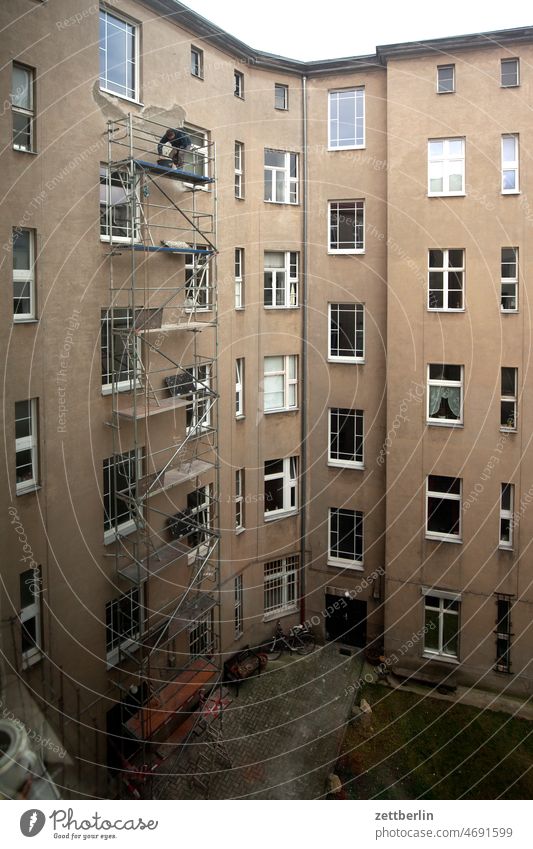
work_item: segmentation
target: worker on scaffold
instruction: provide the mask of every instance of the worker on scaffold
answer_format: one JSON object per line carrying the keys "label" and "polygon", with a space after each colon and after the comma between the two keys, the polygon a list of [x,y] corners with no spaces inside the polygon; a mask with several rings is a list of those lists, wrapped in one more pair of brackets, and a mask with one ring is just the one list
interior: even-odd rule
{"label": "worker on scaffold", "polygon": [[172,161],[177,169],[182,168],[184,160],[183,151],[191,147],[192,143],[190,137],[182,130],[178,129],[168,128],[158,144],[158,155],[162,156],[164,145],[170,145],[174,150],[172,157]]}

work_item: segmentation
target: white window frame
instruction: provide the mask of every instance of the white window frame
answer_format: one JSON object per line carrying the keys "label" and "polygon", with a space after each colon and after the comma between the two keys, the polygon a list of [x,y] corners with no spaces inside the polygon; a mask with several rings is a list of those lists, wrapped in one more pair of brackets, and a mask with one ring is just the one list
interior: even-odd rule
{"label": "white window frame", "polygon": [[[364,557],[364,512],[343,507],[341,508],[330,508],[328,510],[328,548],[327,565],[339,566],[345,569],[352,569],[360,572],[363,569]],[[353,518],[353,526],[352,533],[354,552],[354,558],[342,556],[339,552],[342,543],[337,539],[336,547],[332,544],[334,531],[337,538],[339,537],[338,520],[341,515],[345,517],[349,516]],[[360,557],[357,556],[358,539],[359,539]],[[358,532],[358,525],[361,530]]]}
{"label": "white window frame", "polygon": [[204,51],[194,45],[191,45],[191,75],[199,79],[204,79]]}
{"label": "white window frame", "polygon": [[[328,201],[328,232],[327,236],[328,254],[333,255],[344,255],[363,254],[365,251],[365,218],[366,212],[365,208],[366,204],[364,199],[357,199],[355,200],[338,200]],[[340,244],[339,237],[339,220],[342,216],[343,211],[348,211],[348,208],[352,208],[351,213],[355,223],[353,237],[353,247],[344,248],[334,247],[335,244]],[[337,217],[337,224],[333,224],[335,213]],[[335,231],[337,235],[336,240],[332,237]]]}
{"label": "white window frame", "polygon": [[[519,309],[519,251],[518,247],[502,247],[501,252],[501,312],[506,313],[517,313]],[[514,254],[514,261],[504,261],[504,251],[512,251]],[[512,269],[514,266],[514,274],[504,275],[504,268]],[[514,306],[509,308],[503,305],[512,301],[514,298]],[[512,287],[513,293],[508,292],[504,292],[504,287]]]}
{"label": "white window frame", "polygon": [[[31,321],[36,319],[36,300],[35,277],[35,247],[36,235],[35,230],[26,228],[13,228],[13,318],[13,323]],[[17,233],[28,233],[29,237],[28,241],[29,245],[29,269],[14,269],[14,244]],[[29,290],[29,294],[28,298],[30,307],[29,311],[24,313],[15,313],[15,305],[19,299],[16,297],[15,288],[17,283],[28,284]]]}
{"label": "white window frame", "polygon": [[[264,155],[264,202],[276,204],[299,205],[299,157],[298,153],[270,148],[265,148]],[[284,155],[284,166],[272,165],[266,165],[266,156],[268,152]],[[278,198],[277,193],[278,186],[276,176],[279,172],[284,175],[283,180],[282,198]],[[272,189],[270,198],[267,197],[267,172],[270,176]],[[295,168],[296,176],[291,176],[291,157],[294,157]]]}
{"label": "white window frame", "polygon": [[[364,411],[359,409],[354,409],[335,407],[330,407],[328,417],[328,465],[341,468],[351,468],[364,469]],[[338,426],[340,417],[348,418],[348,416],[353,419],[354,438],[353,453],[354,460],[345,459],[333,455],[332,451],[333,443],[333,438],[336,433],[338,439],[340,431]],[[359,440],[361,445],[360,452],[356,451]]]}
{"label": "white window frame", "polygon": [[[518,369],[515,367],[501,367],[501,379],[502,387],[501,392],[500,415],[500,430],[507,432],[516,432],[518,428]],[[514,393],[511,395],[503,395],[503,372],[504,368],[514,371]],[[501,424],[503,411],[501,406],[505,403],[512,403],[514,410],[514,426]],[[508,421],[511,420],[509,416]]]}
{"label": "white window frame", "polygon": [[[519,134],[515,133],[509,133],[501,135],[501,190],[502,194],[520,194],[519,177]],[[505,159],[504,149],[505,142],[512,139],[514,143],[514,155],[512,159]],[[514,184],[512,188],[505,188],[506,174],[512,174]]]}
{"label": "white window frame", "polygon": [[[427,624],[426,615],[427,610],[437,613],[438,617],[438,649],[436,650],[427,647],[425,638],[424,641],[423,653],[424,657],[439,658],[458,663],[459,657],[461,598],[460,594],[423,587],[422,592],[424,604],[424,628]],[[452,616],[456,617],[457,625],[457,653],[453,654],[449,652],[444,652],[444,616]],[[458,604],[458,610],[449,610],[445,608],[446,601]],[[428,604],[426,600],[428,596],[438,599],[438,606]]]}
{"label": "white window frame", "polygon": [[245,468],[240,468],[235,470],[235,497],[234,501],[235,507],[235,529],[236,533],[242,532],[245,528],[245,499],[244,495],[245,479]]}
{"label": "white window frame", "polygon": [[[101,391],[102,395],[110,395],[113,390],[113,371],[114,367],[112,345],[112,336],[115,326],[131,330],[129,342],[130,348],[128,352],[128,366],[127,370],[130,374],[129,379],[118,381],[114,385],[115,391],[123,392],[132,390],[135,386],[141,387],[140,375],[134,382],[133,369],[133,357],[137,356],[139,361],[141,354],[141,340],[132,330],[134,323],[132,308],[124,308],[112,307],[101,311],[101,348],[102,370],[102,382]],[[106,375],[103,372],[103,365],[104,355],[107,363],[107,370]],[[107,344],[104,346],[104,327],[107,328]],[[110,376],[111,380],[104,382],[105,376]]]}
{"label": "white window frame", "polygon": [[[42,633],[42,586],[41,569],[38,567],[26,570],[19,575],[19,586],[23,580],[33,598],[33,603],[22,606],[22,592],[21,595],[21,605],[19,618],[21,629],[21,651],[22,669],[25,670],[36,664],[42,657],[43,652]],[[33,646],[25,651],[22,648],[22,632],[25,628],[25,624],[29,622],[34,619],[35,643]]]}
{"label": "white window frame", "polygon": [[[520,61],[518,58],[507,57],[500,59],[500,86],[503,88],[512,88],[520,86]],[[504,65],[515,63],[516,73],[516,82],[508,83],[504,82]]]}
{"label": "white window frame", "polygon": [[234,639],[238,639],[243,635],[244,631],[244,587],[243,574],[241,573],[234,577]]}
{"label": "white window frame", "polygon": [[[514,509],[514,484],[508,483],[501,483],[500,492],[500,519],[499,542],[499,547],[508,550],[512,550],[514,542],[514,525],[513,521]],[[507,492],[509,496],[509,506],[504,508],[504,497]],[[504,527],[508,524],[508,530],[506,534],[504,531]]]}
{"label": "white window frame", "polygon": [[192,624],[188,631],[189,643],[189,655],[191,659],[202,657],[211,657],[215,649],[215,639],[213,610],[212,608],[197,619]]}
{"label": "white window frame", "polygon": [[[182,151],[183,161],[183,168],[199,176],[209,177],[211,149],[210,144],[210,134],[207,129],[188,123],[183,123],[183,131],[190,137],[191,143],[190,147]],[[209,185],[198,187],[191,183],[184,182],[184,186],[189,189],[198,188],[205,193],[210,191]]]}
{"label": "white window frame", "polygon": [[[437,475],[433,474],[426,477],[425,521],[425,537],[427,539],[458,543],[462,543],[462,479],[449,476]],[[438,499],[441,501],[451,501],[458,502],[458,516],[459,520],[458,531],[456,534],[429,530],[429,521],[430,515],[429,502],[431,498]],[[459,481],[459,493],[453,493],[442,490],[429,490],[429,477],[442,477],[454,480]]]}
{"label": "white window frame", "polygon": [[234,71],[234,95],[240,99],[244,100],[244,74],[236,69]]}
{"label": "white window frame", "polygon": [[299,555],[291,555],[263,564],[263,591],[264,620],[268,620],[294,612],[298,606],[299,564]]}
{"label": "white window frame", "polygon": [[[265,507],[264,518],[265,522],[297,513],[298,509],[298,456],[292,456],[290,457],[277,459],[265,462],[283,462],[282,472],[268,473],[264,470],[265,494]],[[266,483],[272,480],[278,480],[282,481],[282,506],[273,510],[266,511],[267,502]],[[292,500],[294,500],[294,505],[290,505]]]}
{"label": "white window frame", "polygon": [[[294,410],[298,408],[298,355],[272,355],[264,357],[263,372],[263,409],[266,414],[282,412]],[[267,393],[265,389],[267,378],[281,378],[281,382],[283,399],[281,406],[271,407],[266,406]],[[274,359],[282,359],[282,365],[281,369],[275,369],[267,370],[268,362]],[[291,390],[293,387],[294,403],[291,403]],[[295,375],[291,378],[291,370]]]}
{"label": "white window frame", "polygon": [[[293,309],[299,307],[299,252],[291,251],[265,251],[264,255],[263,286],[263,303],[265,309]],[[267,258],[269,254],[284,255],[284,266],[267,266]],[[271,292],[271,304],[266,303],[266,291]],[[284,302],[277,304],[278,293],[282,293],[283,297],[278,298]],[[266,282],[267,274],[269,278],[269,287]]]}
{"label": "white window frame", "polygon": [[[35,69],[15,61],[12,66],[11,98],[12,122],[12,145],[13,149],[21,152],[31,153],[35,151]],[[17,94],[13,89],[13,71],[16,67],[29,75],[29,108],[16,105],[15,100]],[[15,142],[15,115],[21,115],[29,121],[29,146],[19,144]]]}
{"label": "white window frame", "polygon": [[[354,88],[332,90],[328,92],[328,151],[335,151],[355,149],[360,149],[364,148],[366,144],[365,135],[365,125],[366,123],[365,86],[352,87]],[[355,104],[354,115],[354,144],[339,144],[339,130],[340,124],[338,113],[340,103],[350,95],[354,96],[352,98]],[[333,117],[333,104],[337,102],[337,116],[335,120]],[[360,123],[361,131],[358,135],[358,122]],[[333,127],[336,127],[336,133],[332,132]]]}
{"label": "white window frame", "polygon": [[[38,423],[38,398],[22,399],[19,403],[23,403],[27,404],[28,415],[19,418],[18,421],[29,420],[29,434],[23,437],[15,438],[15,465],[17,465],[17,458],[20,453],[25,452],[30,452],[31,460],[31,476],[24,480],[16,483],[16,494],[21,495],[35,490],[39,484],[39,454],[38,450],[39,446]],[[15,429],[17,419],[15,405]]]}
{"label": "white window frame", "polygon": [[[190,547],[188,554],[188,565],[194,564],[197,555],[207,556],[209,549],[209,534],[206,532],[211,530],[212,526],[211,484],[206,484],[188,493],[187,498],[187,509],[188,517],[200,527],[191,529],[187,536],[187,540]],[[191,542],[190,538],[192,531],[198,535],[199,540],[194,546]],[[188,503],[191,501],[195,502],[193,506]]]}
{"label": "white window frame", "polygon": [[235,297],[235,310],[243,310],[245,306],[244,275],[244,270],[245,248],[235,248],[234,255],[234,269]]}
{"label": "white window frame", "polygon": [[[135,244],[139,239],[141,215],[140,181],[138,176],[133,177],[133,188],[131,182],[131,175],[124,173],[124,182],[120,181],[120,188],[123,192],[126,199],[125,203],[116,204],[116,208],[129,207],[131,202],[130,195],[134,191],[136,195],[136,216],[132,234],[130,230],[131,218],[129,208],[125,226],[129,235],[115,235],[114,230],[123,229],[122,225],[113,225],[113,206],[109,197],[109,179],[108,175],[109,169],[106,164],[100,164],[100,241],[122,244]],[[110,234],[102,233],[102,211],[105,207],[105,228],[110,227]],[[111,181],[115,173],[115,180],[119,179],[118,175],[123,172],[116,171],[111,173]],[[105,187],[104,199],[102,201],[102,187]]]}
{"label": "white window frame", "polygon": [[245,358],[241,357],[235,359],[235,418],[243,418],[245,414],[244,384],[245,376]]}
{"label": "white window frame", "polygon": [[[465,139],[462,137],[450,137],[448,138],[433,138],[428,140],[428,196],[432,197],[451,196],[465,196]],[[455,170],[454,163],[463,163],[460,169],[460,174],[462,178],[462,188],[459,190],[450,190],[449,185],[450,177],[455,176],[454,172]],[[450,146],[450,142],[461,142],[462,148],[462,155],[453,155],[449,152]],[[442,191],[431,191],[431,179],[438,179],[442,178],[443,184]],[[432,154],[431,145],[438,143],[443,143],[443,150],[442,154]],[[435,177],[435,174],[440,170],[443,172]]]}
{"label": "white window frame", "polygon": [[[462,248],[432,248],[428,250],[428,265],[427,310],[434,312],[464,312],[466,308],[466,295],[465,291],[466,275],[466,251]],[[460,250],[462,254],[462,265],[459,267],[450,266],[449,261],[449,256],[450,252],[458,252]],[[431,266],[431,253],[436,251],[443,253],[443,267]],[[460,290],[455,289],[450,287],[449,282],[450,275],[461,274],[462,278],[462,284]],[[462,306],[458,307],[449,307],[450,299],[453,295],[453,292],[461,291],[462,297]],[[442,274],[442,289],[437,288],[433,290],[431,287],[431,274]],[[432,306],[431,301],[432,295],[432,291],[438,292],[442,291],[443,302],[443,306]]]}
{"label": "white window frame", "polygon": [[[211,259],[210,255],[190,253],[185,255],[185,264],[184,301],[186,313],[205,313],[212,310],[212,305],[210,275]],[[206,245],[198,245],[197,250],[207,249]]]}
{"label": "white window frame", "polygon": [[[460,378],[458,381],[442,378],[431,378],[431,372],[432,368],[444,368],[449,365],[457,365],[455,364],[442,364],[432,363],[427,365],[427,389],[426,416],[428,425],[455,426],[463,424],[464,396],[464,365],[458,366],[460,370]],[[430,387],[452,388],[460,388],[460,414],[457,419],[434,417],[431,416],[430,407]]]}
{"label": "white window frame", "polygon": [[[106,74],[102,77],[101,69],[99,64],[99,84],[100,90],[127,101],[135,103],[139,103],[140,82],[140,26],[129,18],[120,14],[102,9],[100,9],[100,20],[104,17],[106,24],[106,33],[107,31],[107,22],[109,18],[114,19],[131,28],[133,35],[133,41],[134,45],[133,56],[134,73],[133,76],[133,86],[134,90],[132,96],[120,92],[106,84],[107,78]],[[99,41],[99,46],[100,62],[104,53],[107,57],[107,50],[104,40],[104,45]]]}
{"label": "white window frame", "polygon": [[[328,304],[328,361],[339,363],[365,363],[365,309],[363,304],[356,303],[334,302]],[[353,356],[344,355],[339,355],[333,352],[333,323],[334,315],[343,312],[353,312],[354,316],[354,333],[353,346],[355,353]],[[357,315],[362,316],[362,328],[358,329]],[[340,326],[337,320],[337,328]],[[340,334],[338,328],[336,334]],[[341,350],[338,346],[336,350]],[[360,355],[357,351],[361,351]],[[358,342],[358,335],[360,338]]]}
{"label": "white window frame", "polygon": [[[114,516],[107,520],[110,527],[106,528],[106,497],[110,497],[110,493],[106,489],[106,469],[109,473],[109,481],[111,485],[113,478],[113,462],[115,458],[112,456],[104,459],[103,464],[103,481],[102,496],[104,511],[104,544],[107,545],[113,543],[121,536],[125,536],[133,532],[138,528],[134,517],[132,514],[132,508],[129,508],[129,517],[116,526]],[[143,448],[138,448],[136,454],[135,449],[123,452],[117,459],[120,463],[124,457],[129,462],[137,463],[137,470],[136,477],[138,481],[142,477],[143,455]],[[111,498],[109,504],[111,509],[113,502]]]}
{"label": "white window frame", "polygon": [[[496,638],[496,657],[495,670],[507,674],[511,673],[511,658],[510,654],[512,639],[512,627],[511,616],[513,605],[513,597],[501,594],[496,594],[496,602],[497,606],[496,615],[496,628],[495,632]],[[507,611],[503,617],[499,616],[499,607],[502,602],[507,606]],[[505,650],[501,655],[498,651],[498,643],[503,643],[507,646]],[[500,626],[506,626],[505,630]]]}
{"label": "white window frame", "polygon": [[213,403],[210,392],[211,382],[211,363],[201,363],[187,367],[187,370],[190,374],[193,382],[194,388],[192,395],[192,400],[186,407],[186,433],[188,435],[194,432],[200,434],[209,430],[211,426],[211,411]]}
{"label": "white window frame", "polygon": [[235,193],[235,198],[240,199],[244,199],[244,143],[236,140],[234,144],[234,171]]}
{"label": "white window frame", "polygon": [[[441,65],[437,66],[437,94],[444,94],[455,93],[455,65],[450,63],[449,64]],[[441,82],[440,75],[442,71],[446,71],[451,69],[452,75],[451,73],[452,84],[452,88],[441,88]]]}
{"label": "white window frame", "polygon": [[[274,86],[274,95],[275,93],[274,104],[276,110],[283,111],[288,111],[289,105],[289,86],[285,84],[275,83]],[[278,93],[282,92],[283,98],[283,105],[279,106],[277,102],[278,98]]]}
{"label": "white window frame", "polygon": [[[133,587],[116,598],[106,603],[105,612],[106,652],[106,661],[108,668],[116,665],[119,660],[121,651],[135,650],[138,646],[139,641],[144,629],[144,598],[143,585],[137,587]],[[125,637],[119,633],[114,634],[113,644],[109,649],[107,640],[108,628],[108,613],[114,605],[120,605],[121,602],[125,602],[128,597],[130,598],[129,609],[130,615],[134,608],[138,613],[138,624],[135,630],[129,635]]]}

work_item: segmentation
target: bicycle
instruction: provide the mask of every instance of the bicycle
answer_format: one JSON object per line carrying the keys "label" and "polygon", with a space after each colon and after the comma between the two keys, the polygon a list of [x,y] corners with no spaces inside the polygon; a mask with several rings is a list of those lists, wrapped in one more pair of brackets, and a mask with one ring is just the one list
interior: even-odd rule
{"label": "bicycle", "polygon": [[280,657],[283,650],[287,650],[291,653],[295,652],[301,655],[306,655],[314,651],[316,644],[315,638],[311,630],[305,625],[296,625],[291,628],[288,635],[284,632],[280,622],[278,620],[272,641],[265,646],[265,650],[270,660],[276,660]]}

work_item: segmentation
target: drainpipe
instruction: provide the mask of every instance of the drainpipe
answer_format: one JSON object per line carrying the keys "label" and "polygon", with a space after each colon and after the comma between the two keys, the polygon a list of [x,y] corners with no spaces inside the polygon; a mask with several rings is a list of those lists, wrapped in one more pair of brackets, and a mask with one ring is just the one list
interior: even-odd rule
{"label": "drainpipe", "polygon": [[307,409],[307,350],[308,332],[307,293],[308,261],[307,241],[308,237],[308,164],[307,141],[307,78],[304,74],[302,78],[302,138],[303,148],[302,189],[303,220],[302,231],[302,270],[301,283],[302,329],[301,432],[301,515],[300,576],[300,622],[304,622],[306,618],[306,547],[307,525],[307,424],[308,420]]}

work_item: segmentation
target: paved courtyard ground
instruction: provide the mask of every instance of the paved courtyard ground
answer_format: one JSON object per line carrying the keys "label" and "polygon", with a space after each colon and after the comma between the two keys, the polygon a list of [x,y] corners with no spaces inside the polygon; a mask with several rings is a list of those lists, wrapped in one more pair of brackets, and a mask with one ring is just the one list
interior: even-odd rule
{"label": "paved courtyard ground", "polygon": [[167,768],[168,773],[154,781],[152,791],[154,798],[173,799],[199,799],[208,797],[214,799],[318,799],[325,795],[328,774],[333,770],[344,735],[354,695],[350,687],[361,674],[362,660],[358,655],[348,656],[340,654],[338,646],[332,644],[316,649],[314,653],[306,657],[284,655],[277,661],[269,663],[262,675],[244,681],[225,713],[223,724],[224,747],[232,766],[219,756],[210,767],[211,772],[207,791],[191,779],[197,770],[201,747],[200,738],[195,738],[181,758]]}

